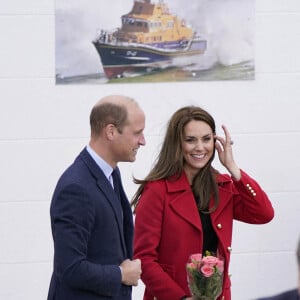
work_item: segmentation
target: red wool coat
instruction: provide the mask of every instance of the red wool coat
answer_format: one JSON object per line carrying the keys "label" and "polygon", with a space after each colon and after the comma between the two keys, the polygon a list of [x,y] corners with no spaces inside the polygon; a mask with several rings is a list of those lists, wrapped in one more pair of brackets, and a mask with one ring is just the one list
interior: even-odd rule
{"label": "red wool coat", "polygon": [[[144,300],[179,300],[186,295],[190,295],[187,282],[186,264],[191,253],[202,253],[202,246],[203,236],[201,222],[193,193],[184,172],[177,181],[161,180],[147,183],[136,210],[134,245],[134,256],[141,259],[142,265],[142,273],[141,277],[146,287],[144,296]],[[222,294],[218,299],[231,300],[229,275],[228,270],[230,259],[232,237],[233,219],[252,224],[263,224],[269,222],[274,216],[274,210],[267,196],[256,181],[242,171],[242,178],[238,181],[234,181],[229,175],[219,174],[217,180],[219,191],[220,202],[216,211],[211,214],[212,225],[219,239],[218,251],[225,261],[223,288]]]}

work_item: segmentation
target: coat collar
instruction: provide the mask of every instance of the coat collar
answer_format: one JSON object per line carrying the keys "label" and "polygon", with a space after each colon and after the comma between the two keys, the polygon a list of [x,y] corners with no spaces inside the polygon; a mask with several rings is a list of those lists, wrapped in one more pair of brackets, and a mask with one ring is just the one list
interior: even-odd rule
{"label": "coat collar", "polygon": [[[191,188],[190,187],[190,186],[185,172],[182,172],[182,174],[178,176],[179,175],[174,175],[172,176],[166,181],[167,185],[167,191],[170,192],[176,192],[183,191]],[[232,181],[229,175],[223,174],[217,174],[216,180],[218,185],[221,186],[224,184]]]}
{"label": "coat collar", "polygon": [[[179,176],[173,176],[166,181],[167,194],[171,194],[173,193],[177,195],[171,198],[170,205],[175,212],[195,227],[200,231],[202,231],[202,227],[197,206],[194,197],[192,190],[190,186],[185,172],[181,172],[183,173]],[[221,195],[222,186],[227,183],[232,181],[231,180],[230,176],[223,174],[218,174],[216,180],[219,187],[219,191]],[[212,215],[212,219],[215,219],[225,205],[226,201],[220,201],[217,209]],[[211,201],[211,205],[213,205],[213,201]]]}

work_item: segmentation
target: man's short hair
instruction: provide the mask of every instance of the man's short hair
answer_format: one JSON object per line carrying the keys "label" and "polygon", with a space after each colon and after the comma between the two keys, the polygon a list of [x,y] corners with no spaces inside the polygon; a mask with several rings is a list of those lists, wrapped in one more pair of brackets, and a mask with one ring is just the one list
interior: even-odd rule
{"label": "man's short hair", "polygon": [[111,124],[115,125],[115,126],[121,134],[123,128],[127,121],[128,114],[126,106],[107,102],[94,106],[91,112],[90,116],[90,120],[91,134],[95,136],[99,135],[101,131],[106,125]]}

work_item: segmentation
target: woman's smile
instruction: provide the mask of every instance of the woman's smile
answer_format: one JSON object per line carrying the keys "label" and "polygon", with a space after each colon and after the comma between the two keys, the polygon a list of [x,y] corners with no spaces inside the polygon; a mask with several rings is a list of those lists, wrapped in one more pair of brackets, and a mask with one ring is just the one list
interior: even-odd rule
{"label": "woman's smile", "polygon": [[186,124],[184,131],[184,139],[182,143],[183,154],[184,160],[184,168],[190,182],[191,182],[196,173],[201,169],[208,163],[214,152],[214,136],[212,130],[208,124],[202,121],[193,120]]}

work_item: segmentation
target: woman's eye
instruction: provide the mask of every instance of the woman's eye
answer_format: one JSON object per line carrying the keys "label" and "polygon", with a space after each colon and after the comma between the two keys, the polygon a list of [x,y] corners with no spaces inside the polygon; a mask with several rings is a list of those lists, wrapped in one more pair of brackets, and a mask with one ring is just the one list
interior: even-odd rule
{"label": "woman's eye", "polygon": [[186,138],[185,141],[188,142],[194,142],[196,140],[193,138]]}
{"label": "woman's eye", "polygon": [[[188,143],[195,143],[199,140],[197,138],[193,137],[186,137],[184,141]],[[202,137],[201,140],[202,142],[206,143],[211,141],[212,137],[208,136],[206,137]]]}

